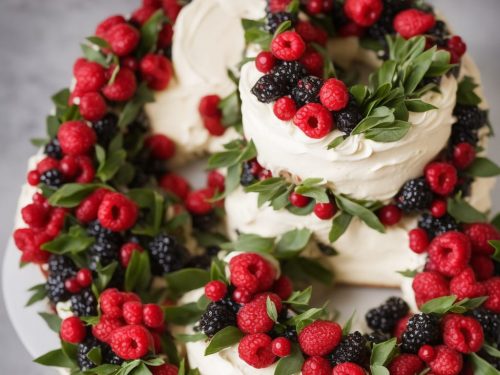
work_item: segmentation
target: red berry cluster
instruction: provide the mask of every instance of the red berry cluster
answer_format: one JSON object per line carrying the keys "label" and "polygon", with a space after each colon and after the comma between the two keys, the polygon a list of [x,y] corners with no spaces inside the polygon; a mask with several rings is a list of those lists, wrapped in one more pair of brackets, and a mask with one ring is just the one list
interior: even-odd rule
{"label": "red berry cluster", "polygon": [[198,109],[203,122],[203,125],[210,135],[215,136],[221,136],[225,133],[226,129],[223,123],[223,118],[222,111],[220,108],[221,99],[218,95],[212,94],[214,95],[208,95],[201,98]]}

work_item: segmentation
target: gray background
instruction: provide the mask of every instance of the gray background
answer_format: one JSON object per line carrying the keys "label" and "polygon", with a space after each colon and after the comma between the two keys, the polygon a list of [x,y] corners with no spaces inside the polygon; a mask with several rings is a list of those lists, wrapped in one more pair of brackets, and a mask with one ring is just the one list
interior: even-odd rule
{"label": "gray background", "polygon": [[[111,14],[131,11],[140,1],[134,0],[0,0],[0,114],[2,122],[0,136],[0,253],[2,257],[11,229],[20,184],[24,183],[27,159],[35,151],[28,139],[44,135],[44,119],[51,106],[50,95],[67,84],[71,76],[72,63],[79,55],[78,42],[93,32],[93,27],[102,19]],[[482,73],[487,96],[492,107],[491,119],[494,126],[500,122],[500,110],[496,105],[500,95],[500,40],[498,33],[500,10],[500,0],[434,0],[435,4],[445,13],[458,34],[463,36]],[[53,372],[31,363],[31,358],[22,346],[9,322],[2,302],[0,302],[0,369],[2,374],[52,374]],[[490,156],[500,163],[499,140],[493,140],[490,149]],[[500,199],[495,199],[495,212],[500,208]],[[497,186],[496,193],[500,192]]]}

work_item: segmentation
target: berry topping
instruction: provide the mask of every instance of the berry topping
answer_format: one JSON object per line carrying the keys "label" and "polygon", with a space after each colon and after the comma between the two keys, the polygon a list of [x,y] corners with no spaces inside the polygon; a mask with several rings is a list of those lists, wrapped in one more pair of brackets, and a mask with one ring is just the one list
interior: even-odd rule
{"label": "berry topping", "polygon": [[306,47],[305,43],[298,33],[291,31],[285,31],[274,38],[271,44],[271,50],[274,56],[279,59],[286,61],[292,61],[300,59],[303,54],[304,54]]}
{"label": "berry topping", "polygon": [[436,270],[446,276],[457,276],[467,265],[471,256],[471,248],[469,239],[462,233],[452,231],[454,232],[448,232],[437,237],[430,243],[428,252],[430,261],[436,268]]}
{"label": "berry topping", "polygon": [[416,9],[409,9],[403,11],[396,15],[393,25],[394,29],[402,36],[407,39],[418,35],[422,35],[434,27],[436,22],[435,18],[433,14],[424,12]]}
{"label": "berry topping", "polygon": [[70,121],[62,124],[58,131],[58,139],[60,143],[62,151],[66,154],[71,155],[83,155],[90,151],[96,142],[96,135],[92,129],[83,121]]}
{"label": "berry topping", "polygon": [[361,26],[366,27],[373,25],[380,17],[382,13],[383,9],[383,4],[382,0],[346,0],[344,4],[344,11],[347,17],[354,21],[357,24]]}
{"label": "berry topping", "polygon": [[299,208],[307,206],[311,200],[310,198],[303,195],[299,194],[295,192],[292,192],[289,197],[289,200],[292,205]]}
{"label": "berry topping", "polygon": [[323,81],[321,79],[314,76],[306,76],[298,81],[296,87],[293,88],[292,93],[292,97],[299,107],[301,107],[308,103],[315,103],[319,102],[319,93],[322,86]]}
{"label": "berry topping", "polygon": [[401,219],[402,215],[402,213],[400,209],[395,205],[389,205],[382,207],[378,212],[378,216],[383,225],[389,226],[397,224]]}
{"label": "berry topping", "polygon": [[473,146],[468,143],[464,142],[456,145],[453,150],[453,164],[459,169],[465,169],[471,165],[474,160],[476,156],[476,152]]}
{"label": "berry topping", "polygon": [[434,374],[439,375],[458,375],[462,369],[463,365],[463,359],[461,354],[450,348],[444,345],[440,345],[435,348],[436,354],[434,359],[430,363],[429,361],[429,366]]}
{"label": "berry topping", "polygon": [[111,335],[110,345],[113,351],[121,358],[127,360],[133,360],[141,358],[147,354],[152,342],[152,338],[150,332],[145,327],[137,325],[129,325],[116,329]]}
{"label": "berry topping", "polygon": [[388,368],[391,375],[405,375],[420,374],[423,370],[425,366],[421,359],[417,356],[412,354],[401,354],[392,360]]}
{"label": "berry topping", "polygon": [[243,337],[238,346],[238,353],[240,358],[253,367],[258,369],[270,366],[275,361],[275,356],[272,351],[272,339],[267,334],[261,333],[257,333],[255,334],[251,334]]}
{"label": "berry topping", "polygon": [[291,351],[291,341],[286,338],[282,337],[278,337],[272,341],[272,353],[279,357],[285,357],[289,355]]}
{"label": "berry topping", "polygon": [[277,99],[273,106],[273,112],[277,118],[283,121],[288,121],[292,120],[295,115],[297,111],[297,107],[295,102],[292,98],[288,97],[284,97]]}
{"label": "berry topping", "polygon": [[439,273],[430,271],[431,272],[426,272],[418,273],[415,277],[412,283],[412,287],[415,293],[416,302],[419,307],[429,300],[444,296],[449,295],[449,285],[447,280],[441,275]]}
{"label": "berry topping", "polygon": [[443,342],[449,347],[461,353],[470,353],[479,351],[483,344],[484,340],[483,330],[479,322],[475,318],[455,314],[452,314],[445,316],[443,327]]}
{"label": "berry topping", "polygon": [[256,57],[255,62],[257,70],[258,70],[263,73],[268,73],[272,70],[275,65],[276,61],[274,56],[273,56],[271,52],[265,51],[261,51]]}
{"label": "berry topping", "polygon": [[213,210],[214,205],[211,201],[215,194],[214,188],[206,188],[190,192],[187,196],[185,202],[187,210],[193,214],[202,215],[207,214]]}
{"label": "berry topping", "polygon": [[428,183],[432,191],[438,194],[443,195],[447,195],[451,194],[454,190],[458,180],[457,175],[456,169],[450,164],[442,162],[435,162],[428,165],[425,170],[425,176]]}
{"label": "berry topping", "polygon": [[125,23],[118,23],[110,28],[105,34],[104,38],[109,44],[113,53],[120,57],[129,55],[136,48],[139,43],[140,39],[140,35],[137,29],[129,24]]}
{"label": "berry topping", "polygon": [[214,302],[216,302],[222,299],[223,299],[227,292],[227,285],[221,281],[217,280],[213,280],[206,284],[204,290],[205,288],[205,294],[207,298]]}
{"label": "berry topping", "polygon": [[293,120],[295,125],[301,129],[308,137],[316,139],[324,138],[325,136],[329,134],[333,127],[333,120],[330,112],[326,108],[319,104],[315,103],[309,103],[298,110]]}
{"label": "berry topping", "polygon": [[486,288],[481,284],[476,281],[476,277],[472,268],[466,268],[459,274],[451,279],[450,284],[450,292],[457,297],[458,300],[461,300],[465,298],[471,298],[480,297],[486,295]]}
{"label": "berry topping", "polygon": [[[137,87],[137,83],[135,75],[133,71],[126,67],[122,67],[116,76],[113,82],[106,85],[102,90],[102,92],[106,98],[112,101],[120,102],[124,102],[130,100],[134,96]],[[113,67],[111,67],[109,71],[112,72]]]}
{"label": "berry topping", "polygon": [[348,362],[337,365],[333,368],[332,375],[365,375],[366,373],[364,369],[360,366],[356,364]]}
{"label": "berry topping", "polygon": [[143,307],[143,320],[145,325],[150,328],[159,328],[163,326],[164,322],[164,315],[163,311],[159,305],[155,304],[145,304]]}
{"label": "berry topping", "polygon": [[143,307],[141,302],[135,301],[128,301],[123,304],[123,317],[126,323],[130,325],[138,324],[138,325],[142,324],[143,320]]}
{"label": "berry topping", "polygon": [[301,331],[298,338],[300,347],[305,354],[312,356],[323,356],[333,351],[341,341],[342,335],[341,327],[336,323],[328,321],[317,320],[306,327]]}
{"label": "berry topping", "polygon": [[98,214],[98,219],[103,227],[116,232],[123,231],[131,228],[136,223],[138,215],[138,208],[135,202],[134,202],[122,194],[118,193],[108,193],[103,199],[99,207]]}
{"label": "berry topping", "polygon": [[331,375],[331,371],[332,371],[330,363],[325,358],[318,356],[311,356],[304,361],[301,371],[302,375]]}
{"label": "berry topping", "polygon": [[234,256],[229,263],[230,275],[231,283],[238,288],[244,289],[252,293],[256,292],[269,290],[273,284],[276,275],[276,271],[272,265],[260,255],[252,253],[244,253]]}
{"label": "berry topping", "polygon": [[412,251],[418,254],[420,254],[426,251],[429,244],[429,239],[427,233],[424,229],[420,228],[415,228],[409,232],[409,246]]}
{"label": "berry topping", "polygon": [[187,250],[183,245],[179,244],[174,237],[166,235],[159,235],[150,243],[148,248],[151,256],[153,274],[157,275],[161,275],[176,271],[182,268],[188,260],[189,254]]}
{"label": "berry topping", "polygon": [[170,193],[173,194],[182,200],[186,199],[191,189],[188,181],[183,177],[179,175],[173,173],[169,173],[164,175],[160,179],[159,184],[161,188]]}
{"label": "berry topping", "polygon": [[236,317],[235,312],[220,302],[216,303],[210,303],[200,319],[200,327],[201,331],[209,337],[211,337],[224,328],[231,326],[236,326]]}
{"label": "berry topping", "polygon": [[406,212],[410,212],[422,210],[430,206],[432,202],[433,196],[429,186],[424,178],[418,178],[406,182],[403,186],[399,192],[396,197],[397,206]]}
{"label": "berry topping", "polygon": [[322,220],[328,220],[332,218],[335,214],[337,210],[335,205],[332,203],[315,203],[313,211],[318,218]]}
{"label": "berry topping", "polygon": [[489,241],[494,240],[500,240],[500,232],[493,225],[486,223],[474,223],[465,226],[464,231],[465,235],[469,238],[472,248],[472,251],[479,254],[490,255],[494,253],[494,249],[489,243]]}
{"label": "berry topping", "polygon": [[267,312],[267,299],[269,298],[276,308],[279,314],[281,307],[281,301],[279,297],[272,293],[265,294],[258,297],[252,301],[246,304],[238,311],[237,318],[237,324],[239,329],[245,333],[264,333],[270,331],[274,325],[274,321],[269,316]]}
{"label": "berry topping", "polygon": [[331,78],[326,81],[321,88],[320,93],[320,98],[321,102],[328,110],[333,111],[338,111],[343,109],[348,105],[350,97],[348,89],[345,84],[341,81],[337,79]]}
{"label": "berry topping", "polygon": [[441,336],[441,332],[439,319],[436,315],[422,313],[414,315],[409,319],[407,327],[402,336],[402,349],[404,352],[416,354],[422,345],[432,345],[440,342]]}
{"label": "berry topping", "polygon": [[261,77],[256,83],[253,87],[251,91],[257,98],[260,102],[267,103],[273,102],[286,94],[286,90],[285,90],[282,82],[276,77],[273,75],[269,74]]}
{"label": "berry topping", "polygon": [[158,91],[163,90],[167,88],[171,79],[173,75],[173,68],[170,60],[165,57],[161,55],[155,54],[150,53],[143,58],[140,63],[140,69],[142,77],[147,83],[150,88]]}
{"label": "berry topping", "polygon": [[84,324],[80,318],[74,316],[65,319],[61,322],[60,333],[62,340],[70,343],[75,344],[82,342],[85,338],[86,334],[86,329]]}
{"label": "berry topping", "polygon": [[397,297],[391,297],[381,305],[368,311],[365,317],[367,324],[372,329],[387,333],[392,332],[398,320],[407,315],[409,308],[405,301]]}
{"label": "berry topping", "polygon": [[360,332],[356,331],[345,336],[340,343],[328,357],[332,365],[335,366],[342,363],[349,362],[355,363],[359,365],[364,365],[369,357],[370,353],[367,347],[367,341],[363,335]]}

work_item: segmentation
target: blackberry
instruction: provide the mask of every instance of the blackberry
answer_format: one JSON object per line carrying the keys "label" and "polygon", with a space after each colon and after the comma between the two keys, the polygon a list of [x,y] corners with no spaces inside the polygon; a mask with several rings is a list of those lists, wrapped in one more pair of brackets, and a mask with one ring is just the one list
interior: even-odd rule
{"label": "blackberry", "polygon": [[437,45],[441,47],[444,47],[446,43],[446,38],[449,37],[450,33],[445,22],[438,20],[435,24],[433,28],[428,31],[428,34],[434,37],[435,37]]}
{"label": "blackberry", "polygon": [[192,221],[193,227],[201,231],[207,231],[215,226],[219,223],[219,219],[215,211],[214,211],[209,212],[209,213],[201,215],[192,215]]}
{"label": "blackberry", "polygon": [[77,272],[77,268],[73,261],[69,258],[65,256],[53,254],[49,258],[48,262],[48,266],[49,274],[55,275],[56,274],[61,274],[65,278],[72,276]]}
{"label": "blackberry", "polygon": [[103,118],[92,123],[92,127],[97,137],[97,143],[106,148],[118,132],[118,118],[115,114],[111,113],[107,113]]}
{"label": "blackberry", "polygon": [[277,78],[270,74],[268,74],[261,77],[256,83],[253,87],[251,91],[257,98],[261,102],[265,103],[269,103],[274,101],[283,96],[287,93],[283,85]]}
{"label": "blackberry", "polygon": [[301,107],[308,103],[319,102],[319,92],[323,83],[323,80],[317,77],[313,76],[306,76],[298,81],[297,85],[293,88],[292,93],[292,97],[295,101],[299,107]]}
{"label": "blackberry", "polygon": [[479,140],[478,132],[477,129],[471,128],[468,126],[460,123],[456,123],[452,125],[451,144],[456,145],[460,143],[468,143],[474,146],[476,146]]}
{"label": "blackberry", "polygon": [[350,135],[354,129],[357,125],[363,118],[358,105],[355,99],[351,96],[347,106],[343,109],[339,111],[333,112],[336,128],[348,135]]}
{"label": "blackberry", "polygon": [[86,371],[97,366],[86,356],[93,349],[97,347],[102,349],[102,345],[97,339],[91,336],[85,340],[77,346],[77,363],[79,367],[82,371]]}
{"label": "blackberry", "polygon": [[390,297],[385,303],[376,308],[374,308],[368,311],[365,316],[365,320],[370,328],[386,333],[391,332],[395,326],[398,320],[405,316],[409,312],[409,307],[405,301],[398,297]]}
{"label": "blackberry", "polygon": [[49,300],[54,304],[66,300],[70,297],[70,293],[65,288],[64,283],[66,279],[75,275],[77,271],[77,269],[71,259],[61,255],[51,255],[48,262],[48,270],[49,272],[45,286]]}
{"label": "blackberry", "polygon": [[120,248],[120,243],[119,243],[105,239],[99,239],[88,249],[89,261],[89,268],[94,271],[97,269],[97,265],[106,266],[113,262],[118,260]]}
{"label": "blackberry", "polygon": [[204,255],[198,255],[191,257],[189,261],[187,262],[186,267],[190,268],[209,269],[211,264],[211,257],[206,254],[202,254]]}
{"label": "blackberry", "polygon": [[367,340],[360,332],[356,331],[345,336],[340,343],[328,357],[333,367],[341,363],[352,362],[362,366],[366,363],[370,353],[367,344]]}
{"label": "blackberry", "polygon": [[210,303],[205,311],[202,315],[199,322],[200,328],[208,337],[212,337],[218,332],[224,328],[236,325],[236,317],[235,313],[225,306],[221,304],[215,303]]}
{"label": "blackberry", "polygon": [[90,223],[87,228],[87,234],[93,237],[98,241],[102,241],[103,240],[116,243],[121,245],[122,239],[120,234],[112,231],[109,229],[103,227],[97,220]]}
{"label": "blackberry", "polygon": [[500,345],[500,314],[497,314],[483,308],[477,308],[479,309],[474,309],[471,313],[474,318],[481,324],[484,333],[485,341],[493,345]]}
{"label": "blackberry", "polygon": [[152,270],[154,275],[161,275],[179,270],[186,264],[189,259],[189,254],[185,247],[177,242],[177,241],[174,237],[167,235],[157,235],[149,245],[149,251],[152,259]]}
{"label": "blackberry", "polygon": [[364,335],[364,336],[369,343],[376,344],[381,343],[390,339],[391,338],[391,334],[378,331],[374,331],[372,332]]}
{"label": "blackberry", "polygon": [[296,328],[293,326],[287,326],[284,332],[283,331],[283,336],[293,342],[298,342],[298,334]]}
{"label": "blackberry", "polygon": [[247,186],[251,185],[256,182],[257,182],[257,179],[252,172],[252,163],[247,161],[243,163],[242,169],[242,173],[240,179],[240,184],[243,186]]}
{"label": "blackberry", "polygon": [[103,354],[102,352],[103,359],[103,363],[120,366],[124,361],[124,360],[117,355],[110,347],[106,345],[103,349]]}
{"label": "blackberry", "polygon": [[387,34],[394,34],[395,32],[393,25],[394,18],[396,14],[411,7],[413,1],[409,0],[384,0],[382,5],[384,5],[382,14],[377,22],[368,28],[366,32],[369,37],[376,40],[385,46],[387,42],[386,37]]}
{"label": "blackberry", "polygon": [[433,199],[433,195],[431,190],[424,177],[420,178],[417,178],[406,182],[396,196],[396,203],[399,208],[406,212],[418,211],[429,207]]}
{"label": "blackberry", "polygon": [[291,21],[292,25],[297,21],[297,16],[291,13],[285,12],[280,12],[276,13],[268,13],[266,17],[266,21],[265,30],[272,34],[276,33],[275,32],[282,23],[287,21]]}
{"label": "blackberry", "polygon": [[276,65],[271,72],[271,73],[284,88],[286,94],[291,93],[292,89],[296,86],[299,80],[307,75],[307,71],[299,62],[295,61],[283,61]]}
{"label": "blackberry", "polygon": [[421,346],[428,344],[433,345],[440,343],[441,338],[440,321],[437,315],[421,313],[413,316],[409,319],[407,327],[402,336],[402,343],[401,347],[404,352],[416,354]]}
{"label": "blackberry", "polygon": [[229,292],[222,300],[221,299],[218,303],[223,305],[236,314],[240,309],[241,307],[241,305],[234,301],[230,296],[232,294],[232,290],[230,294]]}
{"label": "blackberry", "polygon": [[486,122],[486,116],[485,112],[480,110],[478,106],[463,105],[457,104],[454,109],[453,114],[457,119],[457,123],[461,124],[468,127],[472,129],[480,129]]}
{"label": "blackberry", "polygon": [[44,150],[44,154],[48,156],[59,160],[62,159],[63,155],[62,150],[60,146],[60,144],[57,138],[55,138],[45,145]]}
{"label": "blackberry", "polygon": [[83,289],[80,293],[72,295],[70,299],[71,305],[71,311],[77,316],[97,316],[97,301],[93,293],[90,289]]}
{"label": "blackberry", "polygon": [[63,178],[62,174],[59,170],[55,169],[50,169],[43,173],[40,178],[40,181],[49,187],[57,189],[63,185]]}
{"label": "blackberry", "polygon": [[419,220],[418,225],[421,228],[425,229],[428,235],[431,239],[449,231],[458,231],[460,228],[456,221],[451,215],[447,214],[439,218],[434,217],[429,213],[423,213]]}

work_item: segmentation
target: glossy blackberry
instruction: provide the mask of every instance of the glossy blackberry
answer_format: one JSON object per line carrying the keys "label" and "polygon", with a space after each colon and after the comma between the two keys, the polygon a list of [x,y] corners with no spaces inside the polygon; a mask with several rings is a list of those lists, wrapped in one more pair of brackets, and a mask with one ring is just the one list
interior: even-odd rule
{"label": "glossy blackberry", "polygon": [[45,145],[44,150],[44,154],[48,156],[59,160],[62,159],[63,155],[62,150],[60,146],[60,144],[57,138],[55,138]]}
{"label": "glossy blackberry", "polygon": [[212,211],[208,213],[203,215],[192,215],[192,221],[193,227],[199,230],[203,231],[207,231],[215,226],[220,222],[218,217],[215,211]]}
{"label": "glossy blackberry", "polygon": [[247,186],[251,185],[256,182],[257,182],[257,179],[252,172],[252,163],[250,162],[244,162],[242,168],[242,173],[240,179],[240,184],[243,186]]}
{"label": "glossy blackberry", "polygon": [[218,303],[225,306],[230,310],[236,314],[240,309],[241,307],[241,305],[236,302],[231,298],[229,292],[227,296],[225,297],[220,301]]}
{"label": "glossy blackberry", "polygon": [[118,243],[116,244],[121,244],[122,238],[120,234],[112,231],[109,229],[105,228],[97,221],[93,221],[88,225],[87,230],[87,234],[93,237],[98,241],[105,240],[111,242]]}
{"label": "glossy blackberry", "polygon": [[60,274],[64,277],[68,277],[72,276],[77,272],[77,268],[73,261],[69,258],[65,256],[53,254],[49,257],[48,264],[48,268],[49,274],[55,275],[56,274]]}
{"label": "glossy blackberry", "polygon": [[441,339],[440,320],[436,315],[423,313],[414,315],[409,319],[407,327],[402,336],[402,343],[401,347],[404,352],[416,354],[421,346],[428,344],[430,345],[434,345],[439,343]]}
{"label": "glossy blackberry", "polygon": [[57,304],[58,302],[67,300],[70,296],[70,294],[65,288],[64,283],[66,278],[59,274],[54,275],[49,275],[46,282],[45,287],[47,294],[47,296],[53,304]]}
{"label": "glossy blackberry", "polygon": [[299,62],[295,61],[282,61],[274,67],[271,73],[284,88],[286,94],[291,93],[292,89],[296,86],[299,80],[307,75],[307,71]]}
{"label": "glossy blackberry", "polygon": [[396,203],[399,208],[406,212],[418,211],[429,207],[433,199],[433,195],[431,190],[425,179],[426,178],[417,178],[406,182],[396,196]]}
{"label": "glossy blackberry", "polygon": [[52,188],[56,189],[62,186],[63,184],[63,178],[62,174],[59,170],[55,169],[51,169],[41,174],[40,181],[46,185]]}
{"label": "glossy blackberry", "polygon": [[450,36],[450,33],[445,22],[438,20],[435,24],[433,28],[428,31],[428,34],[434,37],[438,46],[445,46],[446,42],[446,38]]}
{"label": "glossy blackberry", "polygon": [[204,255],[200,255],[192,256],[186,264],[186,267],[190,268],[209,269],[211,264],[211,257],[206,254],[202,254]]}
{"label": "glossy blackberry", "polygon": [[317,77],[313,76],[306,76],[298,81],[296,86],[292,89],[292,97],[295,101],[299,107],[300,107],[308,103],[315,103],[319,102],[319,92],[323,83],[323,80]]}
{"label": "glossy blackberry", "polygon": [[291,21],[292,25],[296,22],[297,18],[297,16],[291,13],[285,12],[279,12],[277,13],[268,13],[266,17],[266,21],[265,30],[272,34],[274,34],[274,33],[282,23],[287,21]]}
{"label": "glossy blackberry", "polygon": [[113,262],[118,260],[120,248],[120,243],[112,241],[105,239],[99,239],[88,249],[89,261],[89,268],[94,271],[97,270],[98,265],[102,266],[106,266]]}
{"label": "glossy blackberry", "polygon": [[90,289],[83,289],[80,293],[72,295],[70,299],[71,305],[71,311],[77,316],[97,316],[97,301],[93,293]]}
{"label": "glossy blackberry", "polygon": [[97,137],[97,142],[102,146],[106,148],[109,144],[111,140],[115,137],[118,132],[118,117],[112,113],[108,113],[101,119],[92,123],[92,127]]}
{"label": "glossy blackberry", "polygon": [[236,317],[235,313],[222,304],[214,303],[210,303],[205,311],[202,315],[199,322],[201,330],[209,337],[213,337],[216,333],[225,328],[229,326],[236,326]]}
{"label": "glossy blackberry", "polygon": [[376,344],[384,342],[390,339],[391,338],[391,334],[378,331],[374,331],[372,332],[364,335],[367,341],[373,344]]}
{"label": "glossy blackberry", "polygon": [[293,342],[298,342],[298,334],[296,328],[293,326],[287,326],[285,329],[284,333],[283,331],[283,336]]}
{"label": "glossy blackberry", "polygon": [[405,316],[409,312],[409,307],[405,301],[398,297],[390,297],[385,303],[376,308],[371,309],[366,313],[365,318],[368,326],[372,329],[387,333],[391,332],[395,326],[398,320]]}
{"label": "glossy blackberry", "polygon": [[155,275],[160,275],[176,271],[182,268],[189,259],[189,253],[183,245],[178,243],[174,237],[167,235],[158,235],[149,245],[149,251],[151,256],[152,270]]}
{"label": "glossy blackberry", "polygon": [[462,105],[459,104],[455,106],[453,113],[456,118],[458,123],[473,129],[479,129],[486,124],[486,115],[484,111],[480,110],[478,106]]}
{"label": "glossy blackberry", "polygon": [[117,355],[113,351],[110,347],[106,345],[103,349],[103,353],[102,354],[104,363],[114,365],[120,365],[125,361]]}
{"label": "glossy blackberry", "polygon": [[90,351],[95,348],[102,348],[102,344],[98,340],[92,336],[90,336],[85,340],[77,346],[77,363],[79,367],[82,371],[86,371],[97,366],[86,356]]}
{"label": "glossy blackberry", "polygon": [[479,138],[477,129],[471,128],[467,125],[459,123],[455,123],[452,127],[451,142],[452,145],[456,145],[460,143],[468,143],[474,146],[478,145]]}
{"label": "glossy blackberry", "polygon": [[357,103],[355,99],[351,96],[348,105],[343,109],[339,111],[334,112],[333,114],[335,122],[335,126],[341,131],[349,135],[351,134],[354,129],[363,118],[361,112]]}
{"label": "glossy blackberry", "polygon": [[457,231],[460,229],[459,225],[456,221],[451,215],[447,214],[439,218],[437,218],[428,213],[423,213],[419,220],[418,225],[421,228],[425,229],[430,238],[433,238],[449,231]]}
{"label": "glossy blackberry", "polygon": [[471,314],[481,325],[483,329],[485,340],[488,343],[494,345],[500,345],[500,314],[497,314],[483,308],[479,308],[472,311]]}
{"label": "glossy blackberry", "polygon": [[287,93],[283,85],[277,78],[270,74],[268,74],[261,77],[256,83],[253,87],[251,91],[257,98],[261,102],[265,103],[269,103],[274,101],[283,96]]}
{"label": "glossy blackberry", "polygon": [[363,366],[366,362],[369,356],[370,352],[369,352],[366,339],[360,332],[356,331],[345,336],[340,343],[328,357],[333,367],[341,363],[352,362]]}

